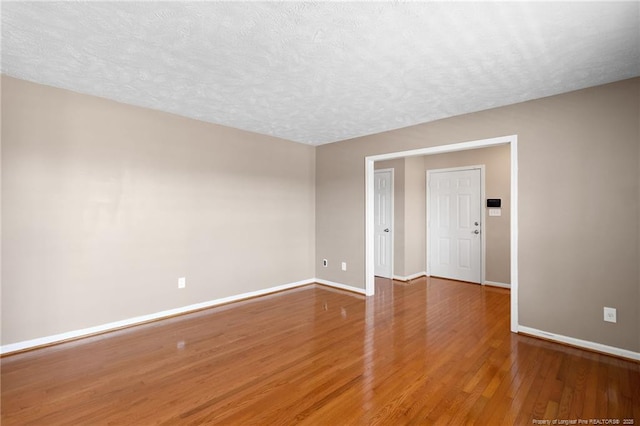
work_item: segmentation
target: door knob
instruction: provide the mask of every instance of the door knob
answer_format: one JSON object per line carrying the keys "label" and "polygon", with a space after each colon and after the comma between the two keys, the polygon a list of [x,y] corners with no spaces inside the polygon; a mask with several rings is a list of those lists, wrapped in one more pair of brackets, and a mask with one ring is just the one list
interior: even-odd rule
{"label": "door knob", "polygon": [[385,228],[387,229],[384,229],[384,232],[390,232],[389,228]]}
{"label": "door knob", "polygon": [[480,232],[480,231],[476,229],[477,230],[475,230],[471,233],[475,234],[479,234]]}

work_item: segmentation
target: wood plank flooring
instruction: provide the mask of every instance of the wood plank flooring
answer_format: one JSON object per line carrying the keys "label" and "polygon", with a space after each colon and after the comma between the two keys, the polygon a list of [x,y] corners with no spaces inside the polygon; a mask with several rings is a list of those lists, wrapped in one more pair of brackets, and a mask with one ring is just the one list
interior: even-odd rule
{"label": "wood plank flooring", "polygon": [[640,425],[640,364],[509,333],[509,291],[438,279],[423,278],[404,284],[378,279],[375,297],[368,298],[319,286],[310,286],[13,356],[1,358],[1,425],[187,424],[262,425],[425,424],[532,425],[536,420],[597,422],[613,418],[621,424],[627,419]]}

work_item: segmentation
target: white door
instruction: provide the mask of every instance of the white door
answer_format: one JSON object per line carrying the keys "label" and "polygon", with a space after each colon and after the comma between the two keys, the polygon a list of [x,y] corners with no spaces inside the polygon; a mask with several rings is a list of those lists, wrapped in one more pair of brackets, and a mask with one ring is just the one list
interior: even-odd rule
{"label": "white door", "polygon": [[374,229],[375,251],[375,275],[387,278],[392,278],[393,228],[393,170],[390,169],[376,171],[374,180],[375,186],[374,197],[374,217],[375,222]]}
{"label": "white door", "polygon": [[481,209],[481,168],[450,171],[429,171],[427,187],[428,211],[428,219],[427,228],[429,247],[428,259],[429,275],[476,283],[481,283],[482,276]]}

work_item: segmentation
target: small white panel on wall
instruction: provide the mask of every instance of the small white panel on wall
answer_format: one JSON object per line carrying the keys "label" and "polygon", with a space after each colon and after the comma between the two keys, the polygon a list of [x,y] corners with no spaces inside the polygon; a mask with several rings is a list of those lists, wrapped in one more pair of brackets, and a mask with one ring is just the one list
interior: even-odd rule
{"label": "small white panel on wall", "polygon": [[489,209],[489,216],[501,216],[501,209],[499,208],[493,208]]}

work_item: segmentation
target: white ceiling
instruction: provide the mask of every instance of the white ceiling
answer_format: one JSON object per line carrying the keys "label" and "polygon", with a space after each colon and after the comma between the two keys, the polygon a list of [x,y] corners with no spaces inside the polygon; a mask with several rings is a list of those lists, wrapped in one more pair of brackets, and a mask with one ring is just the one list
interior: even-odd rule
{"label": "white ceiling", "polygon": [[446,2],[406,3],[252,2],[81,2],[1,2],[2,21],[2,72],[15,77],[303,143],[318,145],[606,83],[640,75],[640,3],[555,3],[551,2],[473,3]]}

